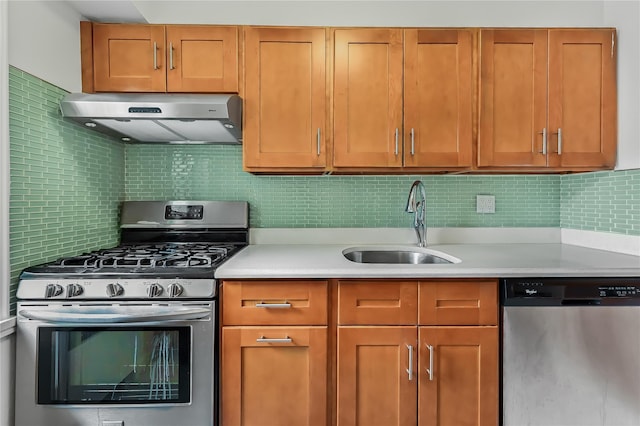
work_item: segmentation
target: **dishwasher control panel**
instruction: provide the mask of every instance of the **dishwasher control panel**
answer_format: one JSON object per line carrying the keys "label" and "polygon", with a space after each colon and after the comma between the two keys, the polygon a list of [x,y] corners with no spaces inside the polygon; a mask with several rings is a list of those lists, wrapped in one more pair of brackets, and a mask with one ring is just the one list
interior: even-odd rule
{"label": "dishwasher control panel", "polygon": [[627,278],[623,277],[588,278],[557,278],[514,278],[501,280],[501,301],[504,306],[528,306],[615,305],[640,305],[640,277]]}
{"label": "dishwasher control panel", "polygon": [[636,286],[599,286],[600,297],[640,297],[640,287]]}

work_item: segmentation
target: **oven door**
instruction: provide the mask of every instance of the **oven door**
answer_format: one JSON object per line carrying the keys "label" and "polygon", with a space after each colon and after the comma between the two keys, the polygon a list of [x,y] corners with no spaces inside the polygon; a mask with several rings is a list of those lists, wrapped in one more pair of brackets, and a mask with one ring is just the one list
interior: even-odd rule
{"label": "oven door", "polygon": [[[202,412],[195,424],[209,424],[213,423],[214,379],[214,314],[213,303],[198,303],[158,304],[158,305],[126,303],[120,304],[96,303],[89,305],[21,304],[18,308],[17,375],[16,424],[43,424],[55,417],[59,423],[49,424],[73,424],[77,417],[83,420],[77,424],[94,424],[85,417],[100,418],[106,416],[114,420],[129,421],[123,424],[185,424],[183,416],[192,417],[195,413]],[[179,415],[180,407],[189,408]]]}

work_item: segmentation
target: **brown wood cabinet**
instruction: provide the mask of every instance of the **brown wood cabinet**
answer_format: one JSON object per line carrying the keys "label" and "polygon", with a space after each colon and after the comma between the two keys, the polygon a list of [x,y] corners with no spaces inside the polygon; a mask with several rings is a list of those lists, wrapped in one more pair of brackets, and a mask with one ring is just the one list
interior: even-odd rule
{"label": "brown wood cabinet", "polygon": [[384,168],[392,171],[458,169],[472,166],[473,67],[473,31],[464,29],[457,30],[423,29],[386,29],[333,29],[334,50],[333,107],[333,167],[337,170]]}
{"label": "brown wood cabinet", "polygon": [[250,171],[271,171],[275,169],[292,171],[309,169],[323,171],[327,163],[327,118],[325,28],[284,28],[244,27],[245,72],[245,95],[243,147],[243,169]]}
{"label": "brown wood cabinet", "polygon": [[242,425],[286,426],[293,425],[326,425],[327,409],[327,327],[224,327],[222,332],[221,387],[222,422],[225,426]]}
{"label": "brown wood cabinet", "polygon": [[235,93],[239,91],[238,50],[238,27],[186,25],[105,24],[81,22],[83,92],[218,92]]}
{"label": "brown wood cabinet", "polygon": [[498,425],[499,365],[498,307],[497,284],[496,280],[444,280],[404,281],[340,280],[338,284],[337,387],[338,400],[337,413],[338,424],[387,425]]}
{"label": "brown wood cabinet", "polygon": [[422,426],[441,425],[472,426],[497,425],[499,416],[499,377],[498,373],[499,355],[498,326],[458,326],[448,327],[444,326],[430,327],[420,326],[419,331],[419,339],[420,343],[418,375],[419,385],[418,424]]}
{"label": "brown wood cabinet", "polygon": [[[225,281],[222,285],[222,327],[220,373],[221,379],[221,424],[228,426],[242,425],[251,426],[327,425],[329,391],[327,313],[327,281],[291,281],[269,280],[265,281]],[[293,324],[306,324],[301,327]]]}
{"label": "brown wood cabinet", "polygon": [[404,168],[427,168],[446,169],[468,168],[472,166],[473,135],[474,70],[473,66],[474,38],[474,31],[466,29],[406,29],[404,44]]}
{"label": "brown wood cabinet", "polygon": [[378,28],[380,29],[334,29],[333,122],[333,166],[338,167],[402,167],[402,157],[403,33],[403,29]]}
{"label": "brown wood cabinet", "polygon": [[[416,371],[416,367],[412,353],[417,355],[416,338],[416,326],[383,327],[379,326],[371,327],[359,326],[352,327],[338,326],[338,363],[337,384],[338,388],[337,417],[337,425],[379,426],[402,426],[415,425],[417,417],[417,397],[418,393]],[[409,380],[409,370],[413,376]]]}
{"label": "brown wood cabinet", "polygon": [[488,29],[480,31],[480,115],[478,141],[478,165],[481,169],[520,168],[537,170],[578,171],[614,168],[616,153],[616,120],[615,29]]}

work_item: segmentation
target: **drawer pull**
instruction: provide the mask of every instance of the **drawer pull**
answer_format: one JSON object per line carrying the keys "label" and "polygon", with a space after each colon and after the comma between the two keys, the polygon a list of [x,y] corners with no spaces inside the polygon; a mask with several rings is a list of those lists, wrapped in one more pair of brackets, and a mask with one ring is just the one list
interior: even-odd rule
{"label": "drawer pull", "polygon": [[262,336],[255,341],[258,343],[292,343],[292,339],[290,337],[286,336],[283,338],[266,338]]}
{"label": "drawer pull", "polygon": [[262,301],[255,305],[256,308],[261,308],[282,309],[287,309],[292,307],[293,306],[289,303],[285,301],[284,303],[266,303]]}
{"label": "drawer pull", "polygon": [[411,345],[406,345],[408,350],[408,367],[410,368],[406,369],[406,371],[408,373],[408,377],[409,381],[412,381],[413,377],[413,363],[414,365],[413,356],[413,346]]}
{"label": "drawer pull", "polygon": [[434,359],[433,361],[434,355],[434,349],[432,345],[426,345],[426,346],[429,352],[429,368],[425,370],[428,374],[428,376],[430,381],[433,381],[433,369]]}
{"label": "drawer pull", "polygon": [[154,70],[158,70],[159,68],[158,66],[157,55],[158,46],[157,48],[157,42],[154,42],[153,45],[153,68]]}
{"label": "drawer pull", "polygon": [[547,155],[547,129],[545,128],[543,128],[541,133],[540,131],[538,134],[542,134],[542,140],[543,144],[542,147],[542,151],[538,151],[544,155]]}

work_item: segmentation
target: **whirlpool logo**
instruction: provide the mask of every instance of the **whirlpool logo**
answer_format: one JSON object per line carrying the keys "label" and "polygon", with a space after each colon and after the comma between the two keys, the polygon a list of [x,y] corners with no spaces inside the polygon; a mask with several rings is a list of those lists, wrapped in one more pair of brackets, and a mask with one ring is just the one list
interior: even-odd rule
{"label": "whirlpool logo", "polygon": [[530,296],[538,294],[538,291],[534,289],[525,289],[525,294],[529,296]]}

